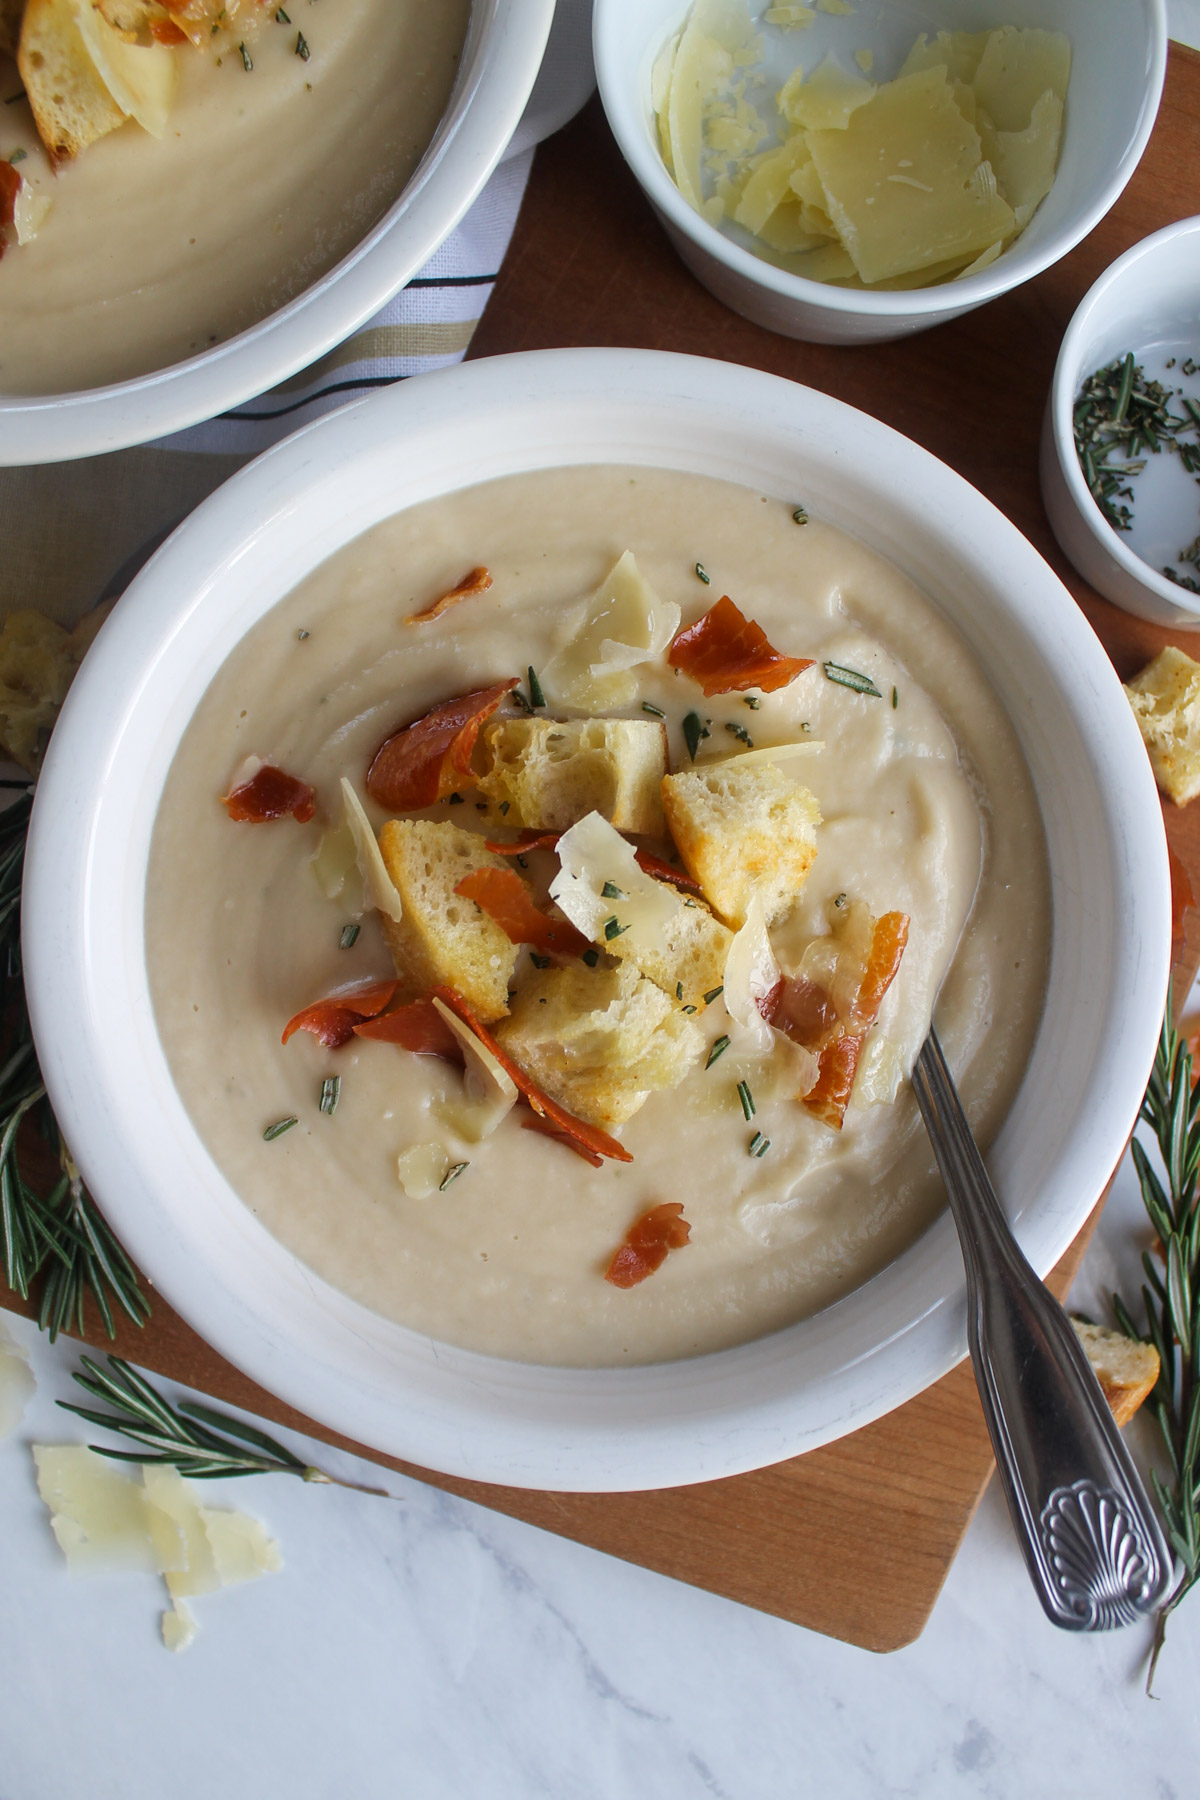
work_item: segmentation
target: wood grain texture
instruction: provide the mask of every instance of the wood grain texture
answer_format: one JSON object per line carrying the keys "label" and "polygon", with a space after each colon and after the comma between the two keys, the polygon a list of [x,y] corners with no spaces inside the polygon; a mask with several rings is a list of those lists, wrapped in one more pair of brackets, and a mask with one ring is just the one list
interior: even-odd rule
{"label": "wood grain texture", "polygon": [[[1029,285],[969,316],[899,344],[853,349],[806,345],[774,336],[728,312],[702,289],[677,260],[618,154],[594,100],[574,124],[540,150],[512,246],[471,356],[559,345],[618,345],[666,348],[758,366],[835,395],[901,430],[957,469],[1014,520],[1062,577],[1126,679],[1172,636],[1103,602],[1069,568],[1051,537],[1037,487],[1037,450],[1042,410],[1062,332],[1087,287],[1114,258],[1151,230],[1200,210],[1200,58],[1173,45],[1162,111],[1142,165],[1116,208],[1071,255]],[[903,1408],[835,1444],[756,1474],[685,1489],[608,1496],[537,1493],[457,1481],[396,1462],[388,1465],[586,1544],[879,1652],[899,1647],[920,1634],[991,1471],[990,1450],[969,1367],[963,1365]],[[142,1334],[123,1327],[117,1348],[140,1364],[274,1420],[361,1450],[292,1411],[223,1361],[157,1297],[151,1322]],[[1200,808],[1167,810],[1168,835],[1200,896]],[[1189,984],[1200,954],[1200,930],[1194,918],[1178,964],[1180,984]],[[1049,1283],[1065,1292],[1100,1208]]]}

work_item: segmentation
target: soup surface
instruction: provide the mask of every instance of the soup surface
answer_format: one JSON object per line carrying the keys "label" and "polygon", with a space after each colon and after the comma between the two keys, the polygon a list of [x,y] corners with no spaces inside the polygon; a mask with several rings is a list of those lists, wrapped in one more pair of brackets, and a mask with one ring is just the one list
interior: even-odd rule
{"label": "soup surface", "polygon": [[[285,25],[263,12],[248,43],[249,71],[228,39],[210,53],[185,45],[175,48],[179,88],[161,141],[129,122],[52,173],[25,103],[4,105],[4,156],[23,149],[20,174],[51,206],[33,241],[9,248],[0,264],[0,392],[37,395],[102,385],[170,366],[241,332],[290,301],[346,256],[396,200],[428,145],[449,100],[465,36],[470,0],[302,0]],[[0,98],[21,92],[17,68],[0,56]],[[299,25],[308,59],[296,53]]]}
{"label": "soup surface", "polygon": [[[986,678],[940,614],[893,565],[818,519],[798,528],[790,503],[724,482],[661,471],[607,467],[540,472],[493,482],[399,514],[345,547],[264,617],[230,654],[189,724],[167,778],[152,845],[146,912],[148,964],[161,1039],[181,1095],[213,1159],[264,1226],[319,1274],[372,1309],[447,1342],[507,1357],[567,1365],[615,1365],[712,1351],[768,1332],[830,1303],[894,1258],[935,1216],[944,1201],[906,1079],[937,999],[937,1026],[975,1128],[986,1142],[1010,1107],[1037,1028],[1049,936],[1048,884],[1040,815],[1015,735]],[[393,973],[376,914],[366,911],[352,948],[341,947],[352,908],[320,891],[310,859],[341,813],[340,777],[359,788],[379,743],[439,701],[544,666],[568,633],[571,613],[628,549],[661,599],[679,604],[686,625],[728,593],[780,651],[816,661],[777,693],[710,697],[660,657],[640,667],[631,719],[648,703],[666,715],[672,769],[691,767],[681,722],[694,709],[710,724],[697,759],[743,753],[731,722],[761,747],[811,737],[825,746],[792,766],[821,805],[815,862],[794,907],[770,936],[785,972],[828,923],[838,895],[910,915],[909,943],[869,1042],[843,1130],[834,1132],[798,1103],[786,1053],[748,1049],[719,995],[695,1019],[708,1041],[733,1040],[710,1068],[702,1056],[674,1091],[654,1093],[617,1134],[634,1159],[592,1169],[562,1145],[520,1128],[520,1105],[481,1144],[458,1144],[438,1116],[463,1090],[452,1065],[362,1038],[331,1052],[303,1032],[281,1045],[282,1027],[301,1008],[347,983]],[[313,823],[233,824],[219,800],[248,754],[276,763],[317,789]],[[639,1286],[619,1290],[603,1274],[633,1220],[661,1201],[682,1201],[692,1238]],[[397,1180],[397,1156],[433,1139],[468,1165],[446,1190],[412,1200]],[[495,804],[466,789],[466,803],[427,811],[494,839],[506,834]],[[417,627],[403,622],[483,563],[493,587]],[[869,675],[879,698],[828,678],[826,661]],[[342,1076],[336,1112],[319,1112],[322,1083]],[[758,1114],[746,1123],[737,1082],[750,1083]],[[263,1130],[293,1113],[299,1123],[269,1142]],[[756,1129],[771,1142],[763,1157],[748,1153]]]}

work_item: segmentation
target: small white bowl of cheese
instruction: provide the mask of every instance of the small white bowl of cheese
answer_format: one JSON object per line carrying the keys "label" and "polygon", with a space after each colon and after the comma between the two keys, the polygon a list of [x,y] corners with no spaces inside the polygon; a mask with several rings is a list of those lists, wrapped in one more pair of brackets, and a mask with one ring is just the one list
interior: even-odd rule
{"label": "small white bowl of cheese", "polygon": [[[330,12],[261,7],[252,0],[221,10],[218,0],[194,0],[187,17],[214,15],[191,43],[156,0],[144,0],[151,22],[129,46],[85,0],[38,0],[60,31],[74,31],[76,11],[109,51],[150,59],[166,83],[150,109],[111,75],[122,100],[115,127],[58,161],[41,138],[64,134],[57,116],[34,118],[17,64],[0,51],[7,179],[20,178],[11,225],[0,215],[0,466],[97,455],[146,441],[218,415],[289,378],[346,339],[418,272],[475,200],[513,135],[537,75],[553,15],[553,0],[345,0]],[[112,2],[115,19],[138,18],[140,4]],[[90,94],[95,106],[115,106],[107,87]]]}
{"label": "small white bowl of cheese", "polygon": [[883,7],[824,0],[798,5],[766,5],[754,0],[596,0],[594,31],[598,84],[614,136],[682,258],[717,298],[756,323],[791,337],[829,343],[862,343],[904,336],[956,317],[1026,281],[1069,251],[1111,207],[1134,171],[1152,129],[1165,73],[1167,39],[1164,0],[1098,7],[1090,0],[1042,0],[1005,9],[976,0]]}
{"label": "small white bowl of cheese", "polygon": [[[747,368],[658,353],[573,350],[485,360],[390,390],[277,446],[207,500],[147,565],[105,625],[67,700],[38,785],[24,895],[26,981],[41,1066],[67,1141],[115,1231],[158,1290],[227,1358],[309,1415],[386,1452],[463,1477],[555,1489],[620,1490],[711,1480],[801,1453],[879,1417],[942,1375],[965,1354],[962,1259],[904,1076],[936,1005],[937,1023],[1022,1246],[1040,1272],[1058,1260],[1102,1192],[1136,1117],[1161,1025],[1171,942],[1167,855],[1152,775],[1118,679],[1069,595],[1013,525],[957,475],[895,432],[830,398]],[[357,928],[308,867],[337,814],[340,777],[362,783],[381,742],[450,697],[520,682],[526,720],[555,698],[552,651],[574,645],[579,605],[626,551],[685,631],[730,596],[791,666],[783,686],[708,694],[659,647],[630,662],[622,635],[606,663],[637,678],[612,705],[661,741],[674,773],[785,746],[822,815],[796,916],[804,932],[859,902],[910,918],[908,946],[877,1018],[895,1066],[855,1092],[840,1129],[801,1115],[795,1080],[749,1072],[732,991],[658,994],[680,1040],[704,1038],[684,1079],[614,1116],[623,1156],[591,1167],[517,1105],[417,1191],[412,1162],[462,1099],[451,1066],[384,1041],[325,1047],[305,1030],[281,1044],[283,1024],[321,996],[388,975],[390,937],[369,909]],[[219,802],[250,754],[312,784],[316,816],[233,824]],[[632,1221],[661,1203],[681,1204],[692,1237],[636,1287],[605,1273]],[[479,838],[512,835],[504,813],[464,776],[444,815]],[[494,576],[436,618],[404,623],[463,579],[467,564]],[[553,969],[514,975],[509,1025]],[[598,941],[601,958],[630,889],[622,875]]]}

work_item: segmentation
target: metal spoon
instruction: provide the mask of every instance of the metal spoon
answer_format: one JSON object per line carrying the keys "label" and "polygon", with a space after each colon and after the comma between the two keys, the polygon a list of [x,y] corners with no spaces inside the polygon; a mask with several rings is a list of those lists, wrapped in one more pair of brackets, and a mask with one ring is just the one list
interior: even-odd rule
{"label": "metal spoon", "polygon": [[963,1251],[967,1277],[968,1339],[982,1405],[1013,1521],[1037,1593],[1050,1620],[1067,1630],[1090,1631],[1125,1625],[1158,1609],[1171,1583],[1174,1564],[1146,1493],[1071,1322],[1031,1268],[1012,1235],[980,1155],[932,1027],[913,1068],[913,1086],[945,1185]]}

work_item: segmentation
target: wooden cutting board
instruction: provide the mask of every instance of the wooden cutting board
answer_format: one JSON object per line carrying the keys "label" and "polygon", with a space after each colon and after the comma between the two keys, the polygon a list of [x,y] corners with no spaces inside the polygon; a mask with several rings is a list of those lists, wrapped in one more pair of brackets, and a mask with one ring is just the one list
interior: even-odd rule
{"label": "wooden cutting board", "polygon": [[[685,351],[758,366],[833,394],[895,426],[957,469],[1007,513],[1061,575],[1126,679],[1172,636],[1200,657],[1200,644],[1136,620],[1103,602],[1069,568],[1051,537],[1037,488],[1037,450],[1041,415],[1062,333],[1079,299],[1105,266],[1140,237],[1200,209],[1200,56],[1173,46],[1162,110],[1142,165],[1116,208],[1067,259],[1029,285],[965,318],[899,344],[853,349],[807,345],[774,336],[728,312],[700,288],[677,260],[613,145],[597,103],[539,151],[517,232],[470,355],[566,345],[625,345]],[[577,1495],[531,1492],[454,1480],[381,1457],[375,1460],[563,1535],[825,1633],[880,1651],[898,1648],[920,1634],[992,1469],[991,1454],[969,1367],[964,1364],[915,1400],[836,1444],[763,1471],[701,1486],[640,1494]],[[123,1327],[116,1348],[139,1364],[278,1422],[362,1450],[291,1410],[225,1363],[158,1298],[145,1331]],[[1200,895],[1200,806],[1167,815],[1168,836]],[[1194,916],[1177,968],[1177,991],[1186,992],[1200,957],[1200,928]],[[1065,1292],[1100,1207],[1049,1283]]]}

